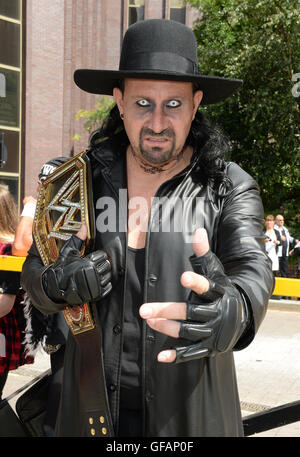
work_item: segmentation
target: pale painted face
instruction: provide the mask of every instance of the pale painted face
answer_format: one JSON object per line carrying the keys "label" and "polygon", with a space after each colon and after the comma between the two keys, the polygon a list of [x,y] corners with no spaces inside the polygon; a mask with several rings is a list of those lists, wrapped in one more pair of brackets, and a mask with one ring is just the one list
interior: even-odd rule
{"label": "pale painted face", "polygon": [[124,93],[119,88],[114,88],[114,97],[118,106],[120,113],[124,115],[124,126],[132,148],[134,155],[144,163],[158,167],[163,166],[183,152],[190,127],[202,98],[202,91],[193,92],[192,82],[185,82],[139,79],[125,79]]}

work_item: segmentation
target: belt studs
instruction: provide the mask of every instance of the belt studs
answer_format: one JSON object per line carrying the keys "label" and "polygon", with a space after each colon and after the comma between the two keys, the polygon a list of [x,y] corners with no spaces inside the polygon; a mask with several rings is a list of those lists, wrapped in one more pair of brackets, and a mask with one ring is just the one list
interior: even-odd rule
{"label": "belt studs", "polygon": [[99,423],[102,424],[101,428],[99,429],[94,422],[95,419],[91,416],[88,419],[90,426],[94,426],[92,425],[95,424],[94,427],[90,428],[90,434],[93,436],[98,435],[99,433],[103,435],[107,435],[108,431],[106,426],[102,425],[105,424],[105,418],[102,414],[100,417],[99,415]]}

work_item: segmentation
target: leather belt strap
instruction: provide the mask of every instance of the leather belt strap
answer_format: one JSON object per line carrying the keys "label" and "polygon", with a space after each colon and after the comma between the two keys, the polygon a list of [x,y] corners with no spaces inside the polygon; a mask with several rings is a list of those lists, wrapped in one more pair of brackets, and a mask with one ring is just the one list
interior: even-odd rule
{"label": "leather belt strap", "polygon": [[[85,422],[84,436],[107,437],[113,436],[113,429],[110,411],[108,401],[103,363],[102,342],[102,334],[100,326],[96,323],[94,329],[88,331],[77,335],[73,335],[80,349],[81,354],[80,377],[80,384],[79,386],[81,398],[84,406],[85,414],[84,422]],[[94,316],[97,314],[94,306]]]}

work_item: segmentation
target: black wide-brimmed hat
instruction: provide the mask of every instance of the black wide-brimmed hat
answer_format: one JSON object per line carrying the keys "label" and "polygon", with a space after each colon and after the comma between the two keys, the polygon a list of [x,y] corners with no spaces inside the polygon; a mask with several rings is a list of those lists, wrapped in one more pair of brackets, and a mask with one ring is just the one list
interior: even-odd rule
{"label": "black wide-brimmed hat", "polygon": [[203,91],[202,104],[206,105],[220,102],[233,94],[242,84],[242,80],[211,76],[201,74],[198,68],[197,57],[197,44],[194,34],[191,29],[181,23],[170,20],[158,19],[152,19],[144,21],[140,21],[129,27],[124,37],[119,66],[119,70],[77,69],[74,74],[74,80],[78,87],[87,92],[97,94],[112,95],[114,87],[119,86],[120,79],[133,78],[178,81],[187,81],[197,84],[198,89]]}

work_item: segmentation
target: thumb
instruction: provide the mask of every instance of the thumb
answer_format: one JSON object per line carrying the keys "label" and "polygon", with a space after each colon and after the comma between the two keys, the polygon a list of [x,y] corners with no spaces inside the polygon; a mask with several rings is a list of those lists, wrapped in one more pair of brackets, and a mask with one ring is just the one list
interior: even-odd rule
{"label": "thumb", "polygon": [[87,226],[84,224],[82,224],[79,230],[76,234],[76,236],[82,240],[82,241],[86,240],[88,232],[87,230]]}
{"label": "thumb", "polygon": [[196,257],[198,257],[202,256],[208,252],[210,247],[209,246],[208,238],[206,229],[202,228],[198,228],[194,233],[193,242],[193,251]]}

